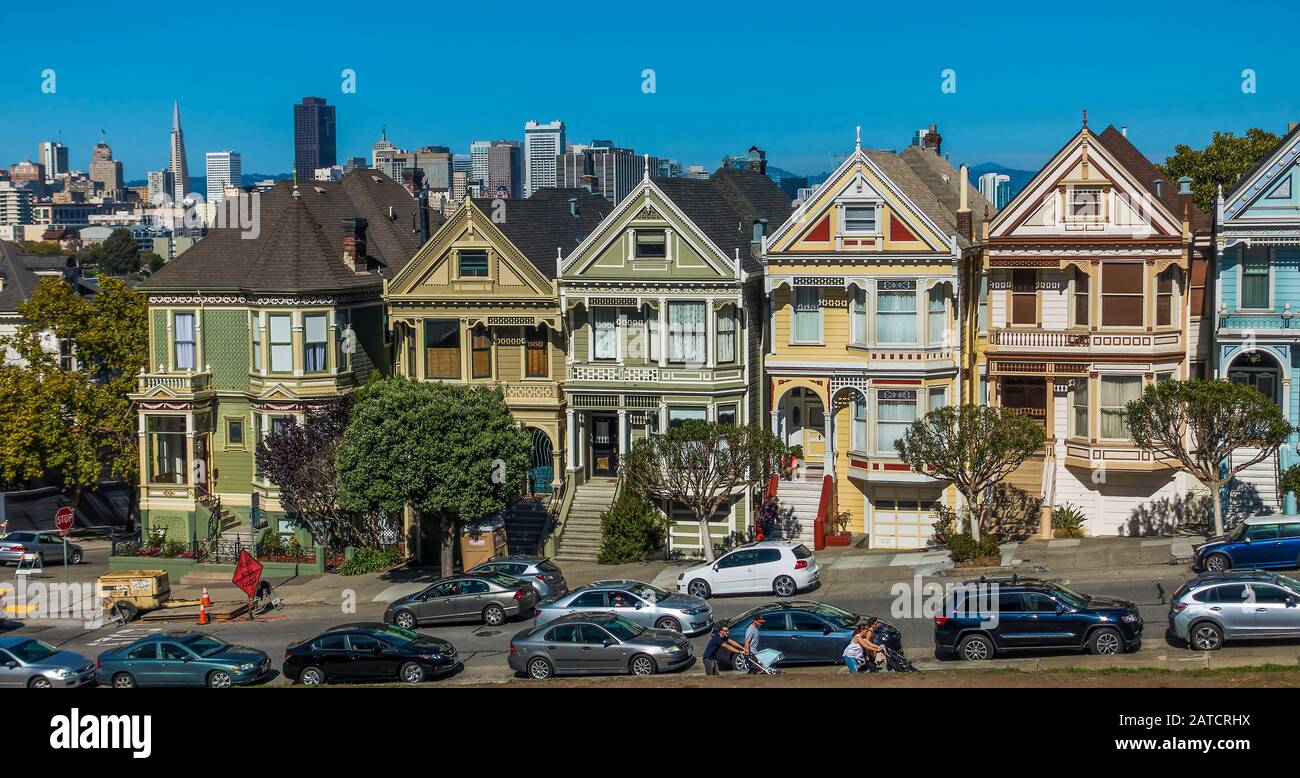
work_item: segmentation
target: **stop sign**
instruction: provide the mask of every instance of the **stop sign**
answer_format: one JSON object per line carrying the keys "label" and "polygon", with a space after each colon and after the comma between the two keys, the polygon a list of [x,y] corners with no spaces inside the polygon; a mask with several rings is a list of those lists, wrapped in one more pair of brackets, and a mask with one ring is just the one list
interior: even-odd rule
{"label": "stop sign", "polygon": [[55,524],[58,530],[65,536],[73,525],[74,517],[74,513],[71,508],[66,506],[58,509],[55,515]]}

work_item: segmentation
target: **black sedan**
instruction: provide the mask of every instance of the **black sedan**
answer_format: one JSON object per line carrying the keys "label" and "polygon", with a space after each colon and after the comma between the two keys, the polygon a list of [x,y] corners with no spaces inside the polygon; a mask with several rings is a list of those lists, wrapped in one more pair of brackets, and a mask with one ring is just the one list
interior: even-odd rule
{"label": "black sedan", "polygon": [[315,637],[292,644],[286,649],[282,673],[293,682],[308,685],[319,685],[328,681],[350,681],[383,682],[398,680],[408,683],[417,683],[452,670],[459,664],[456,650],[449,641],[381,623],[356,623],[333,627]]}

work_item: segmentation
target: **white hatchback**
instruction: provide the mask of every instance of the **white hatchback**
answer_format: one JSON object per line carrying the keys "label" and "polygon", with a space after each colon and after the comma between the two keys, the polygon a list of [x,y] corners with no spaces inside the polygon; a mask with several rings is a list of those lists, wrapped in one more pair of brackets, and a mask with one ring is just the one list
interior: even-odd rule
{"label": "white hatchback", "polygon": [[819,569],[813,553],[803,542],[780,540],[751,543],[732,550],[711,563],[688,568],[678,576],[676,586],[678,590],[702,598],[708,598],[715,594],[754,593],[772,593],[779,597],[792,597],[799,591],[815,585],[819,579]]}

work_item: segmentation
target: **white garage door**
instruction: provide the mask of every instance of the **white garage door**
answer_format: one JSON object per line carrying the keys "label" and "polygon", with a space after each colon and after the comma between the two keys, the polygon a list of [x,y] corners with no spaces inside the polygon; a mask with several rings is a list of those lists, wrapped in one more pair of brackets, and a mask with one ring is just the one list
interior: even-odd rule
{"label": "white garage door", "polygon": [[870,534],[870,545],[874,548],[893,548],[908,549],[925,547],[932,534],[932,525],[935,520],[941,494],[939,489],[892,487],[877,487],[872,490],[871,499],[872,527]]}

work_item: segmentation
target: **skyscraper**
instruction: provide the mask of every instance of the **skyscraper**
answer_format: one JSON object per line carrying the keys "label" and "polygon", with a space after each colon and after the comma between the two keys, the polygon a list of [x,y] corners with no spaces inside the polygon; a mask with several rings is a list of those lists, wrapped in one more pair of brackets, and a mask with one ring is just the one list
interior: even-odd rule
{"label": "skyscraper", "polygon": [[323,97],[304,97],[301,104],[294,105],[294,134],[295,152],[294,172],[296,180],[305,181],[313,180],[315,170],[336,165],[336,123],[335,106],[329,106]]}
{"label": "skyscraper", "polygon": [[492,143],[489,149],[487,162],[488,166],[486,185],[483,195],[487,197],[495,197],[518,198],[523,196],[524,174],[523,152],[519,141],[498,140]]}
{"label": "skyscraper", "polygon": [[566,152],[565,126],[562,121],[557,120],[548,124],[541,124],[535,121],[528,121],[525,125],[524,158],[524,197],[528,197],[539,188],[556,186],[557,182],[556,160],[558,156]]}
{"label": "skyscraper", "polygon": [[101,141],[93,148],[89,174],[91,181],[100,184],[106,195],[116,198],[124,189],[122,167],[121,162],[113,159],[112,151],[102,136]]}
{"label": "skyscraper", "polygon": [[978,179],[978,191],[985,199],[999,209],[1003,208],[1009,201],[1011,193],[1010,177],[1005,174],[991,172],[980,175]]}
{"label": "skyscraper", "polygon": [[190,182],[188,172],[188,166],[179,114],[178,102],[174,100],[173,119],[173,124],[170,137],[170,159],[168,169],[171,173],[173,178],[173,188],[172,195],[174,202],[181,203],[190,192]]}
{"label": "skyscraper", "polygon": [[149,171],[147,178],[147,195],[149,203],[153,205],[160,205],[164,203],[166,198],[170,198],[174,187],[173,177],[170,170]]}
{"label": "skyscraper", "polygon": [[52,179],[69,172],[68,155],[67,147],[60,142],[52,141],[48,141],[40,143],[40,161],[44,166],[47,179]]}
{"label": "skyscraper", "polygon": [[470,173],[470,182],[486,187],[488,175],[488,153],[492,144],[488,141],[474,141],[470,147],[471,168]]}
{"label": "skyscraper", "polygon": [[224,199],[225,188],[230,185],[239,186],[241,182],[242,172],[241,157],[239,152],[227,151],[206,153],[206,179],[207,203],[220,204]]}

